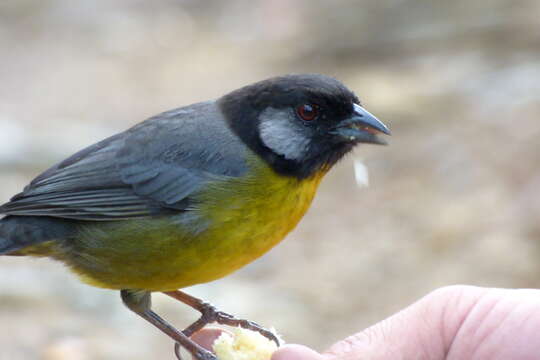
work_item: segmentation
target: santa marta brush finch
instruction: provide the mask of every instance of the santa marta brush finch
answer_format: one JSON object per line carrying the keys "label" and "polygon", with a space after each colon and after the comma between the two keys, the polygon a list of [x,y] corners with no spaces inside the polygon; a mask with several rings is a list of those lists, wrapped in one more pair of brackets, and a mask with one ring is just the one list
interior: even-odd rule
{"label": "santa marta brush finch", "polygon": [[[85,282],[99,287],[121,290],[122,299],[129,308],[156,326],[200,359],[214,359],[212,355],[187,338],[207,323],[213,321],[255,329],[269,337],[274,336],[252,323],[236,319],[176,289],[221,278],[261,256],[284,238],[295,226],[307,210],[322,178],[333,165],[359,143],[384,144],[379,134],[389,134],[387,127],[362,107],[357,97],[336,79],[320,75],[306,74],[275,77],[240,88],[216,100],[202,102],[165,112],[82,150],[39,175],[20,193],[0,207],[0,213],[6,216],[0,220],[0,254],[11,255],[46,256],[63,262]],[[180,333],[151,310],[150,295],[154,291],[164,292],[202,312],[202,318]]]}

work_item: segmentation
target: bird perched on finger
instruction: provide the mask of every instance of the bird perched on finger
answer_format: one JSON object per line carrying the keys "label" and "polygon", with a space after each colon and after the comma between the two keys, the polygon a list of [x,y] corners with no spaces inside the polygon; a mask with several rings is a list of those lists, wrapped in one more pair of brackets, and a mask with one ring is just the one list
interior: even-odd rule
{"label": "bird perched on finger", "polygon": [[[388,128],[362,107],[357,97],[338,80],[317,73],[276,77],[243,87],[215,100],[198,103],[165,112],[82,150],[39,175],[20,193],[0,207],[0,213],[6,215],[0,222],[0,254],[50,257],[64,263],[84,281],[94,286],[119,290],[127,307],[157,327],[193,354],[196,359],[214,359],[213,355],[190,340],[189,336],[209,322],[216,322],[254,329],[275,340],[274,335],[251,322],[234,318],[177,289],[218,279],[238,269],[259,257],[281,241],[297,224],[309,207],[322,178],[343,156],[360,143],[385,144],[379,134],[389,134]],[[152,292],[163,292],[199,310],[202,314],[199,320],[182,331],[177,330],[152,311],[150,298]]]}

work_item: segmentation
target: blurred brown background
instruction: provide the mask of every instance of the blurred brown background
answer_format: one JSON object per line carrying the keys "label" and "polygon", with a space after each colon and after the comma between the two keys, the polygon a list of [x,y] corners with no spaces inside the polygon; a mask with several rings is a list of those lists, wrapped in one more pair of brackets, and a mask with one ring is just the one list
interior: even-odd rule
{"label": "blurred brown background", "polygon": [[[335,76],[357,92],[368,109],[389,125],[393,132],[389,147],[361,146],[326,178],[309,214],[289,238],[259,261],[224,279],[188,290],[230,312],[277,328],[289,342],[300,342],[322,350],[331,343],[391,314],[437,287],[458,283],[505,287],[540,287],[540,168],[539,164],[540,66],[540,1],[422,1],[418,0],[304,1],[142,1],[2,0],[0,6],[0,201],[5,201],[41,171],[79,149],[164,110],[218,96],[247,83],[283,73],[316,72]],[[0,359],[12,359],[173,359],[172,341],[122,307],[118,293],[82,285],[57,262],[3,256],[0,260]],[[156,309],[180,328],[195,318],[195,312],[158,294],[154,298]],[[370,170],[370,188],[356,186],[351,160],[362,159]]]}

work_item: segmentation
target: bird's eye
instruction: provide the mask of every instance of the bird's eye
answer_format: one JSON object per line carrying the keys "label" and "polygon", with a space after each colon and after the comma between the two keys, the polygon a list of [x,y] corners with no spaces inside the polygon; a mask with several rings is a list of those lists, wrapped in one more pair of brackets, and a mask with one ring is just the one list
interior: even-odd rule
{"label": "bird's eye", "polygon": [[319,113],[319,109],[320,109],[318,105],[314,104],[306,103],[308,104],[303,104],[297,107],[296,110],[297,113],[300,118],[305,121],[312,121],[314,120],[318,117]]}

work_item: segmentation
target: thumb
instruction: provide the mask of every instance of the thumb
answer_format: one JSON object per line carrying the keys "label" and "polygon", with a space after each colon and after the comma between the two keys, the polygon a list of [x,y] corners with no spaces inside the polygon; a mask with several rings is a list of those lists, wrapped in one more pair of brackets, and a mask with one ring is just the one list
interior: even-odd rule
{"label": "thumb", "polygon": [[311,349],[302,345],[289,344],[279,348],[279,349],[275,351],[270,360],[325,360],[325,357]]}

